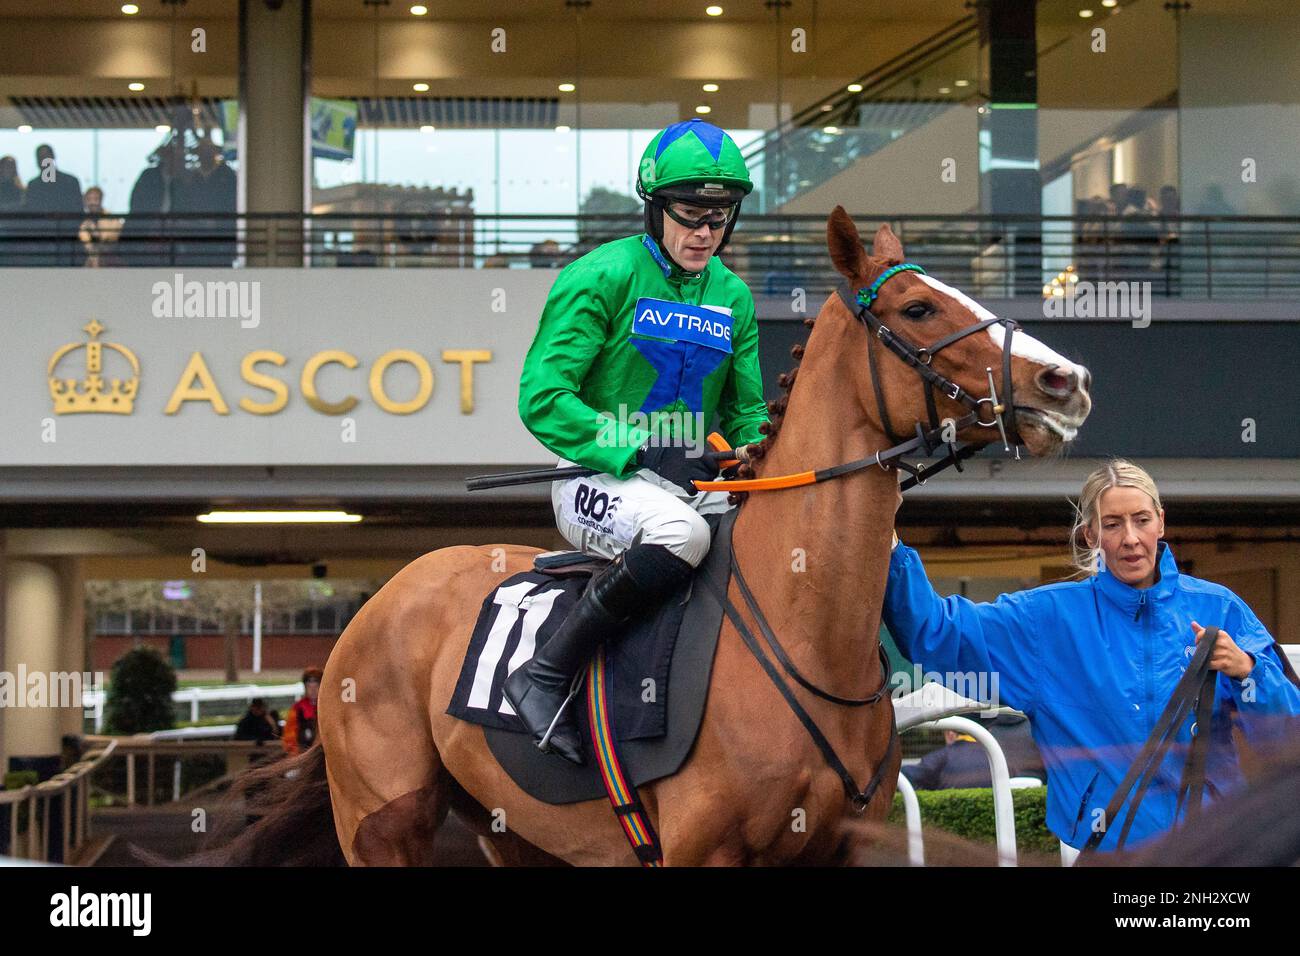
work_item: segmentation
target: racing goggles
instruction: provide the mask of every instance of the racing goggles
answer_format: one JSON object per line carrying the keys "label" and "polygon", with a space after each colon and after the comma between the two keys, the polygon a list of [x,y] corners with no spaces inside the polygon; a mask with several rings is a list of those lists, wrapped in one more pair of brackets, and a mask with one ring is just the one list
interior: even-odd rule
{"label": "racing goggles", "polygon": [[[713,231],[724,228],[733,220],[738,209],[738,204],[718,207],[703,207],[686,202],[672,201],[663,205],[664,212],[675,221],[683,226],[693,230],[706,225]],[[695,217],[702,209],[704,214]]]}

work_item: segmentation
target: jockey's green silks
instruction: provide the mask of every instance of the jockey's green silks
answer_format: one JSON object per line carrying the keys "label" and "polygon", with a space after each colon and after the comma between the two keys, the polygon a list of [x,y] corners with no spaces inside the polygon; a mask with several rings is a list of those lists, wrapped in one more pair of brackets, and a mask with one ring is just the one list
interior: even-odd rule
{"label": "jockey's green silks", "polygon": [[[688,273],[667,259],[652,238],[644,234],[607,242],[564,268],[552,287],[523,367],[518,408],[523,422],[540,442],[561,458],[623,478],[635,471],[635,452],[648,439],[681,434],[677,425],[686,417],[708,428],[717,412],[722,433],[733,446],[762,440],[759,426],[768,419],[758,362],[758,337],[752,296],[745,284],[714,256],[701,273]],[[692,430],[685,440],[701,442],[704,436]]]}

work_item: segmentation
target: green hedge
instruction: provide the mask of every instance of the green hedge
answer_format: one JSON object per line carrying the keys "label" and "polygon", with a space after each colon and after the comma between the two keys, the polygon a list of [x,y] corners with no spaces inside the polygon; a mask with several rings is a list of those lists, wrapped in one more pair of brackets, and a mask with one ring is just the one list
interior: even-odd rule
{"label": "green hedge", "polygon": [[[920,790],[916,793],[920,807],[923,828],[936,827],[966,839],[993,844],[996,838],[992,790],[988,788]],[[1046,828],[1046,786],[1012,790],[1017,844],[1018,850],[1049,853],[1059,851],[1059,839]],[[890,823],[905,825],[905,816],[901,794],[896,794],[888,819]]]}

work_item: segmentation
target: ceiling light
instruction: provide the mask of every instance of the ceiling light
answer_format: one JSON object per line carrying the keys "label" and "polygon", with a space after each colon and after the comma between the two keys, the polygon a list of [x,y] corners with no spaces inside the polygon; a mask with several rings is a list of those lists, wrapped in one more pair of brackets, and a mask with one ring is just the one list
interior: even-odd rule
{"label": "ceiling light", "polygon": [[426,6],[422,5],[413,5],[409,12],[414,16],[423,16],[427,14],[428,10]]}
{"label": "ceiling light", "polygon": [[1117,6],[1119,0],[1102,0],[1101,5],[1106,8],[1112,8]]}
{"label": "ceiling light", "polygon": [[213,511],[206,514],[197,515],[197,520],[203,523],[244,524],[319,523],[355,523],[362,520],[362,516],[341,511]]}
{"label": "ceiling light", "polygon": [[561,92],[574,92],[576,88],[575,84],[567,82],[559,84],[558,89]]}
{"label": "ceiling light", "polygon": [[705,83],[702,88],[704,92],[717,92],[719,88],[718,84],[714,83]]}
{"label": "ceiling light", "polygon": [[424,82],[416,82],[412,87],[415,92],[427,92],[429,89],[429,84]]}
{"label": "ceiling light", "polygon": [[565,134],[569,133],[572,129],[567,125],[559,125],[555,127],[555,133]]}
{"label": "ceiling light", "polygon": [[827,126],[823,128],[823,132],[829,134],[838,134],[840,131],[838,127],[834,126]]}
{"label": "ceiling light", "polygon": [[862,84],[856,83],[852,83],[847,86],[847,91],[854,93],[862,92],[863,88]]}
{"label": "ceiling light", "polygon": [[22,124],[17,127],[17,132],[21,134],[26,134],[32,132],[32,127],[26,124]]}
{"label": "ceiling light", "polygon": [[138,13],[139,9],[138,5],[132,3],[122,4],[121,12],[126,15],[134,15]]}
{"label": "ceiling light", "polygon": [[970,85],[970,81],[966,79],[959,79],[953,82],[955,86],[961,88],[967,87]]}
{"label": "ceiling light", "polygon": [[133,82],[128,84],[128,88],[130,91],[137,92],[145,90],[145,85],[140,82]]}
{"label": "ceiling light", "polygon": [[706,8],[706,14],[714,17],[721,16],[723,12],[722,6],[712,5]]}
{"label": "ceiling light", "polygon": [[707,105],[698,105],[695,111],[700,114],[707,114],[711,112],[711,107]]}
{"label": "ceiling light", "polygon": [[951,87],[940,87],[937,92],[941,95],[947,95],[951,93]]}
{"label": "ceiling light", "polygon": [[155,132],[162,134],[167,133],[171,131],[171,126],[164,124],[159,125],[155,126]]}
{"label": "ceiling light", "polygon": [[1094,11],[1090,9],[1081,9],[1078,16],[1085,19],[1090,18],[1094,15]]}
{"label": "ceiling light", "polygon": [[420,127],[420,132],[424,134],[431,134],[435,132],[436,128],[435,126],[426,124]]}

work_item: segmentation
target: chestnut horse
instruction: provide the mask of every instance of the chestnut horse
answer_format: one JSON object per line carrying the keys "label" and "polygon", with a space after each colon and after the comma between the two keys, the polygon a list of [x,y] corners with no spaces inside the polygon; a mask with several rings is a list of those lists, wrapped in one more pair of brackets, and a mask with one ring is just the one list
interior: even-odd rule
{"label": "chestnut horse", "polygon": [[[340,848],[352,865],[429,864],[436,831],[451,807],[487,839],[479,841],[494,862],[633,865],[637,862],[606,799],[552,806],[528,796],[506,775],[487,748],[483,729],[445,714],[482,600],[503,578],[531,567],[537,548],[489,545],[445,548],[422,556],[394,576],[351,621],[327,661],[319,702],[320,747],[303,756],[300,777],[328,794]],[[842,783],[729,622],[724,618],[698,738],[679,772],[639,788],[647,812],[660,836],[665,865],[836,863],[848,858],[848,819],[882,820],[890,808],[902,755],[891,743],[893,716],[889,695],[866,707],[841,707],[794,688],[856,782],[866,783],[889,754],[883,782],[863,814],[855,815]],[[877,634],[895,513],[901,499],[897,472],[873,466],[818,485],[750,493],[734,523],[733,546],[751,589],[796,666],[816,685],[840,697],[866,697],[883,684]],[[772,419],[752,467],[753,476],[789,474],[863,458],[890,445],[873,386],[866,327],[835,294],[820,309],[795,373],[781,377],[788,394],[771,405]],[[1072,439],[1090,409],[1088,372],[1019,331],[1011,339],[1015,435],[1034,456],[1053,454]],[[891,274],[870,310],[915,347],[925,347],[991,316],[963,294],[915,271]],[[869,256],[850,217],[838,206],[828,219],[827,240],[833,265],[856,291],[904,260],[902,245],[887,225],[878,230]],[[974,397],[989,394],[988,372],[1003,369],[1003,327],[995,325],[947,345],[932,365]],[[881,398],[893,428],[906,436],[929,417],[917,372],[874,343]],[[956,437],[981,444],[1000,439],[996,428],[971,425]],[[958,420],[970,409],[942,395],[938,414]],[[274,840],[270,825],[246,839]],[[734,580],[730,597],[741,606]]]}

